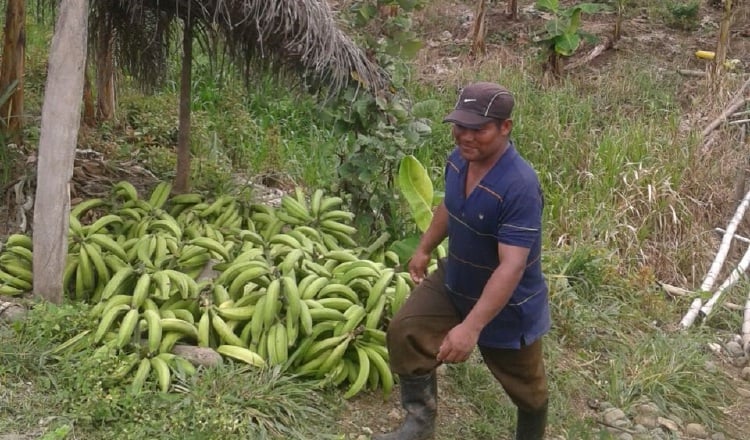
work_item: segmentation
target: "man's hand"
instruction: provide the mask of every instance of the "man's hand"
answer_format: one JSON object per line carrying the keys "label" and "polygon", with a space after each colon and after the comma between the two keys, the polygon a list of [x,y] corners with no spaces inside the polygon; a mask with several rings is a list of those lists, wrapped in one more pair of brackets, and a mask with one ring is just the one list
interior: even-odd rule
{"label": "man's hand", "polygon": [[423,251],[417,249],[411,259],[410,259],[408,267],[411,278],[414,282],[418,284],[422,282],[426,275],[426,271],[430,261],[430,254]]}
{"label": "man's hand", "polygon": [[445,337],[441,345],[437,356],[437,360],[446,363],[459,363],[467,360],[477,343],[481,329],[475,329],[465,323],[461,323],[453,328],[449,332]]}

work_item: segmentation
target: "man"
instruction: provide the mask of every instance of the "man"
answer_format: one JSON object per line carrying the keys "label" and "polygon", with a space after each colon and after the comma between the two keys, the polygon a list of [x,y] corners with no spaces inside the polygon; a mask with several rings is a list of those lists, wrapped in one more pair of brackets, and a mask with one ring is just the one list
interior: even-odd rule
{"label": "man", "polygon": [[[519,154],[510,138],[514,97],[508,90],[496,84],[480,82],[464,87],[453,110],[443,121],[453,123],[452,131],[456,146],[448,159],[445,171],[445,199],[438,207],[409,264],[410,275],[417,284],[407,301],[390,323],[387,334],[391,368],[399,376],[402,404],[407,414],[402,426],[392,433],[374,436],[374,440],[421,440],[433,438],[437,411],[437,384],[435,370],[441,363],[457,363],[466,361],[477,344],[486,365],[517,407],[516,440],[543,440],[546,423],[548,393],[542,353],[542,336],[551,328],[547,288],[541,269],[541,232],[543,197],[536,173]],[[434,273],[425,274],[431,253],[447,236],[449,240],[449,254]]]}

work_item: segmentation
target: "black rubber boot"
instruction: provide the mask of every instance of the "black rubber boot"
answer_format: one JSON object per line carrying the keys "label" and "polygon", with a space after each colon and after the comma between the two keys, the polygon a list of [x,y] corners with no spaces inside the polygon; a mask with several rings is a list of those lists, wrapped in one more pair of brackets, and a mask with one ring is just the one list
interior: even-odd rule
{"label": "black rubber boot", "polygon": [[427,440],[433,438],[435,429],[435,421],[437,413],[437,379],[434,371],[428,375],[418,376],[400,376],[400,385],[402,406],[407,412],[404,422],[398,429],[390,433],[373,436],[373,440]]}
{"label": "black rubber boot", "polygon": [[516,440],[543,440],[546,426],[548,405],[546,402],[543,407],[535,411],[525,411],[519,408],[517,412]]}

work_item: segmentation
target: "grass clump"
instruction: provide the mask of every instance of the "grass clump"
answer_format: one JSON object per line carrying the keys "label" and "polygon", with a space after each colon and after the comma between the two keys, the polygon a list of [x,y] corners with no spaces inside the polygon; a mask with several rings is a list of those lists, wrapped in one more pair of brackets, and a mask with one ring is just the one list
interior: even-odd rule
{"label": "grass clump", "polygon": [[297,439],[326,438],[324,433],[330,431],[335,404],[310,383],[301,382],[274,369],[259,370],[230,364],[211,369],[201,369],[194,379],[176,382],[173,392],[167,394],[148,390],[134,396],[123,386],[108,381],[108,374],[117,364],[118,358],[94,358],[92,349],[81,351],[72,356],[60,358],[49,356],[49,350],[69,337],[90,326],[86,312],[79,304],[59,306],[37,305],[22,322],[13,323],[13,327],[0,326],[4,346],[0,352],[0,382],[4,385],[0,397],[0,432],[28,432],[29,427],[38,427],[40,420],[48,424],[39,430],[51,432],[64,426],[73,426],[72,433],[79,438],[96,439],[138,439],[149,438],[172,439]]}
{"label": "grass clump", "polygon": [[699,25],[699,18],[700,0],[670,0],[664,3],[666,10],[664,14],[665,23],[670,27],[682,30],[695,30]]}

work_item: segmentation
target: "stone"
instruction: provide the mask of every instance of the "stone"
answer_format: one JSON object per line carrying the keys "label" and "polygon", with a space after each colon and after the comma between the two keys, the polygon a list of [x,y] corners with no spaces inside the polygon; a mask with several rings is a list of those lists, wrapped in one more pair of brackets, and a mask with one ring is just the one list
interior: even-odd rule
{"label": "stone", "polygon": [[659,426],[658,425],[657,416],[652,414],[637,414],[634,418],[634,423],[643,427],[647,430],[653,429]]}
{"label": "stone", "polygon": [[748,365],[748,358],[743,353],[743,355],[735,357],[732,359],[732,363],[735,367],[740,368],[742,368]]}
{"label": "stone", "polygon": [[714,373],[718,371],[717,368],[716,363],[710,360],[707,360],[704,365],[704,369],[709,373]]}
{"label": "stone", "polygon": [[735,357],[744,355],[744,351],[741,345],[741,344],[734,340],[729,342],[725,345],[725,348],[730,355]]}
{"label": "stone", "polygon": [[633,436],[631,434],[627,433],[622,433],[618,436],[618,440],[633,440]]}
{"label": "stone", "polygon": [[746,398],[750,398],[750,390],[743,388],[739,387],[741,388],[737,388],[737,393],[741,396]]}
{"label": "stone", "polygon": [[750,381],[750,367],[744,367],[742,370],[741,374],[741,378],[747,381]]}
{"label": "stone", "polygon": [[636,412],[639,414],[648,415],[652,415],[657,416],[660,412],[659,406],[652,402],[640,404],[635,407]]}
{"label": "stone", "polygon": [[632,424],[630,420],[626,418],[621,418],[623,419],[617,419],[613,424],[613,426],[615,426],[619,428],[629,428],[633,425]]}
{"label": "stone", "polygon": [[[650,428],[647,427],[641,424],[636,424],[633,428],[633,430],[637,433],[648,433],[648,432]],[[655,420],[654,418],[654,422],[655,424]]]}
{"label": "stone", "polygon": [[686,426],[685,431],[688,436],[693,437],[700,439],[704,439],[708,438],[709,434],[705,427],[701,424],[695,423],[688,423]]}
{"label": "stone", "polygon": [[679,425],[674,421],[670,419],[663,417],[658,417],[657,419],[657,423],[661,426],[667,429],[672,432],[676,432],[675,433],[679,431]]}
{"label": "stone", "polygon": [[611,408],[606,410],[602,414],[602,419],[606,425],[618,426],[614,423],[619,420],[628,418],[622,410],[618,408]]}
{"label": "stone", "polygon": [[722,433],[715,433],[711,436],[711,440],[726,440],[726,438],[724,434]]}

